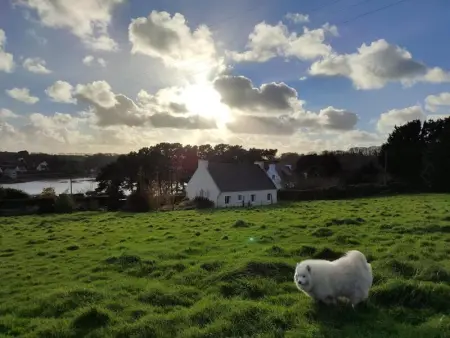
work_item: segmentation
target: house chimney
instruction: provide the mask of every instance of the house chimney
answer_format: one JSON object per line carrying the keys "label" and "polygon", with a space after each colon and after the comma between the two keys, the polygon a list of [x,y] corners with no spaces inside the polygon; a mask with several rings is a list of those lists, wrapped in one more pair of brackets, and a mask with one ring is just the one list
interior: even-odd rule
{"label": "house chimney", "polygon": [[199,159],[198,160],[198,168],[207,169],[208,167],[208,162],[207,160]]}
{"label": "house chimney", "polygon": [[253,163],[261,167],[262,170],[265,170],[264,165],[264,161],[256,161]]}

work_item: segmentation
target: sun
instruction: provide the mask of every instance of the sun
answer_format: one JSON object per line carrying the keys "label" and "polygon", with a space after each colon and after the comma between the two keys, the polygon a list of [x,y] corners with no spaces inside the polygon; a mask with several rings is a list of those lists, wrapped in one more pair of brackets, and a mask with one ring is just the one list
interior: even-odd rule
{"label": "sun", "polygon": [[215,90],[211,84],[196,84],[187,86],[183,91],[181,95],[181,99],[185,104],[187,109],[190,113],[199,115],[206,118],[213,118],[220,124],[225,124],[231,120],[230,108],[222,103],[220,94]]}

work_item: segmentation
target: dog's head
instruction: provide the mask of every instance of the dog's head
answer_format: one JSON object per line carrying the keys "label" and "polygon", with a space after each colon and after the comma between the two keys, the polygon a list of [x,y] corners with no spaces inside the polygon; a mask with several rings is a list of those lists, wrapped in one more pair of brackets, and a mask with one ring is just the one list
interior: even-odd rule
{"label": "dog's head", "polygon": [[308,262],[300,262],[302,263],[297,263],[296,269],[295,271],[294,280],[298,288],[307,291],[309,291],[312,287],[311,264],[310,266]]}

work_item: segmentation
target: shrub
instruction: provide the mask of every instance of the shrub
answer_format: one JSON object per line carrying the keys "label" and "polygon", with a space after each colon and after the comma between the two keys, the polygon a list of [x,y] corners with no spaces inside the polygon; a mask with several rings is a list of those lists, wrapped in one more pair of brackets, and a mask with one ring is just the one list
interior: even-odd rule
{"label": "shrub", "polygon": [[151,195],[150,197],[150,194],[144,192],[138,191],[133,191],[127,198],[125,209],[128,211],[137,212],[147,212],[151,210],[155,209],[154,201],[153,200]]}
{"label": "shrub", "polygon": [[66,194],[60,194],[55,200],[55,211],[58,213],[71,213],[75,208],[75,203],[73,199],[70,195]]}
{"label": "shrub", "polygon": [[92,211],[98,211],[100,206],[98,200],[92,197],[89,197],[87,201],[87,210]]}
{"label": "shrub", "polygon": [[4,188],[0,187],[0,199],[26,199],[30,197],[30,195],[23,191],[18,189],[10,188]]}
{"label": "shrub", "polygon": [[193,199],[194,204],[197,209],[206,209],[213,208],[215,204],[214,203],[214,202],[205,197],[198,196]]}
{"label": "shrub", "polygon": [[55,212],[56,196],[56,192],[55,194],[54,188],[50,187],[46,188],[44,188],[40,195],[39,201],[38,204],[38,212],[41,213],[51,213]]}

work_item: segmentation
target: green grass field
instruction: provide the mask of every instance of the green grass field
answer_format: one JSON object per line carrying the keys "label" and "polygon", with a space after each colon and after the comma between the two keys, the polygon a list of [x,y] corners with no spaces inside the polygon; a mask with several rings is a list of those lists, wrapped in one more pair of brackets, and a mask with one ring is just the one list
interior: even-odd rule
{"label": "green grass field", "polygon": [[[263,208],[208,211],[185,211],[142,214],[110,213],[85,213],[62,215],[0,218],[0,336],[33,337],[342,337],[428,337],[450,337],[450,195],[416,195],[390,198],[305,202]],[[334,259],[350,249],[358,249],[365,253],[372,265],[374,273],[374,285],[368,302],[360,305],[355,312],[347,303],[332,307],[315,304],[295,287],[293,276],[296,261],[312,257]]]}

